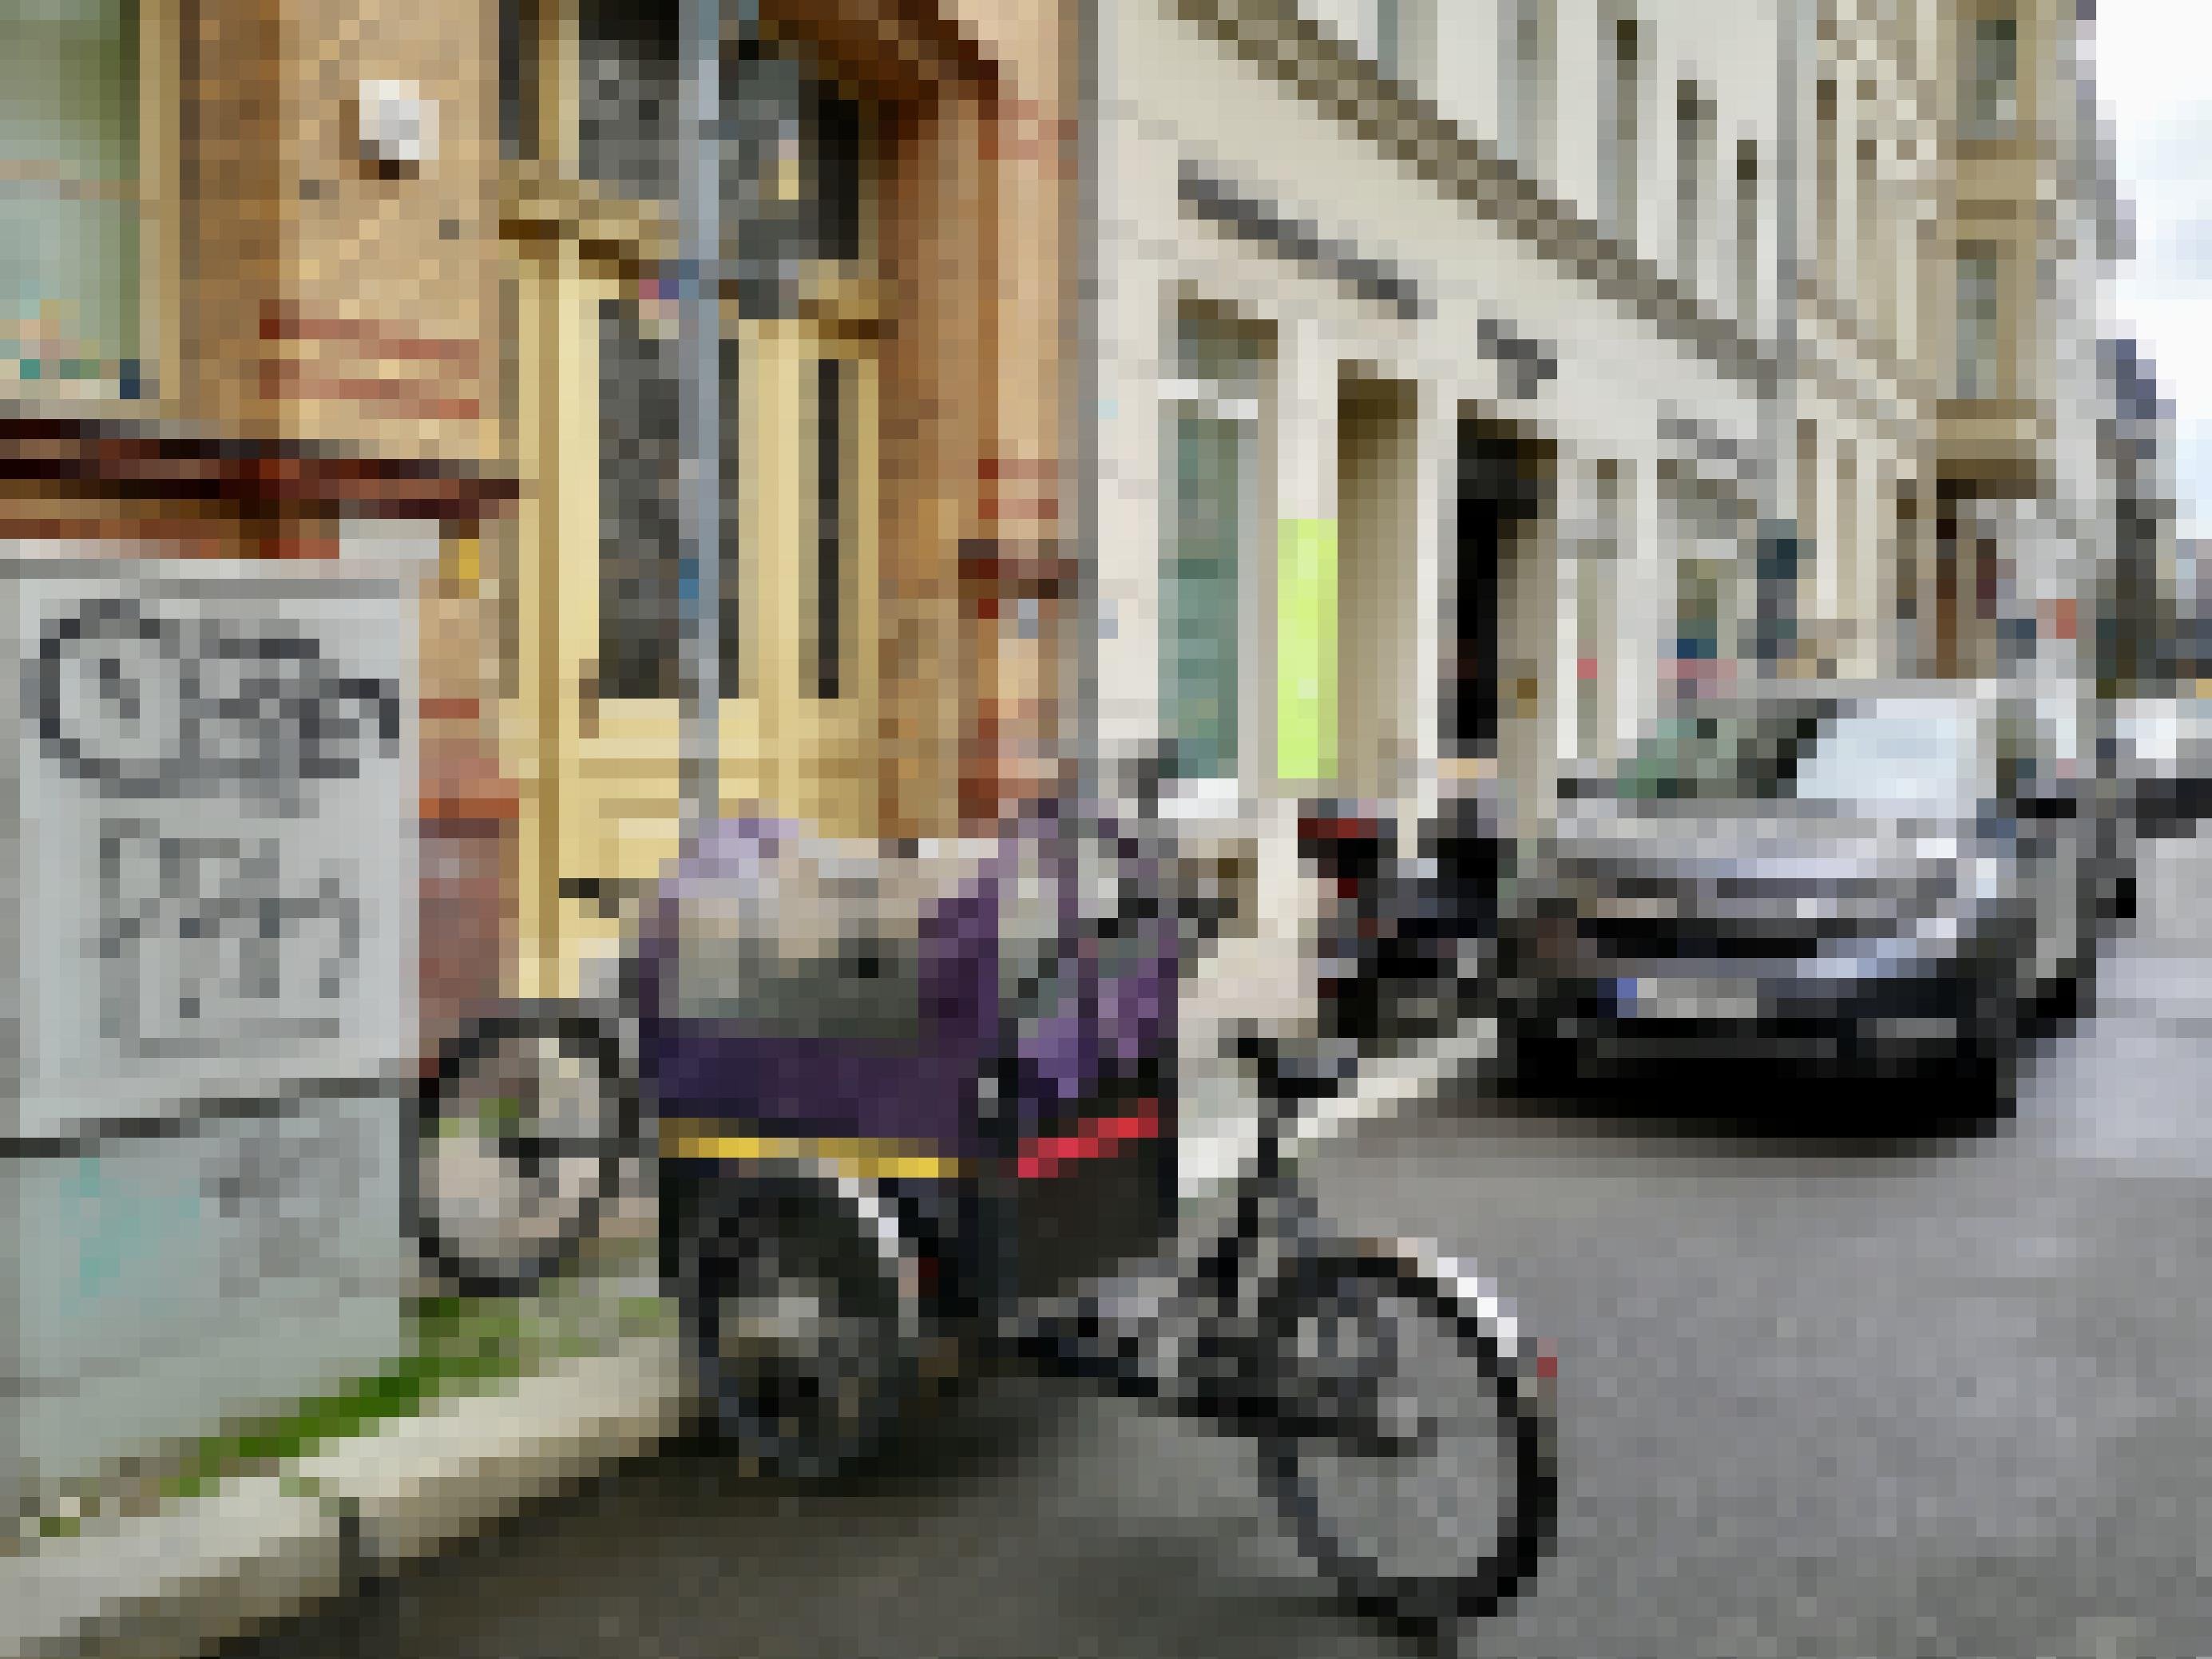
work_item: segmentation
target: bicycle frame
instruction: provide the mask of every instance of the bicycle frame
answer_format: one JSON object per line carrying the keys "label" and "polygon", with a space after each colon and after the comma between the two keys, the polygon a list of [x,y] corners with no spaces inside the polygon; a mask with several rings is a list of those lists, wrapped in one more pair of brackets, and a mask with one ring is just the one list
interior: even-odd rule
{"label": "bicycle frame", "polygon": [[1318,1055],[1295,1067],[1281,1052],[1248,1038],[1245,1057],[1259,1062],[1264,1110],[1253,1163],[1234,1184],[1228,1223],[1210,1237],[1178,1240],[1171,1255],[1091,1294],[1015,1309],[999,1323],[998,1346],[1044,1372],[1088,1382],[1122,1397],[1143,1401],[1245,1435],[1267,1429],[1340,1436],[1359,1429],[1338,1413],[1323,1417],[1304,1404],[1311,1395],[1273,1364],[1277,1350],[1261,1327],[1272,1293],[1322,1238],[1314,1206],[1285,1155],[1284,1143],[1297,1129],[1302,1104],[1333,1095],[1350,1073],[1350,1056]]}

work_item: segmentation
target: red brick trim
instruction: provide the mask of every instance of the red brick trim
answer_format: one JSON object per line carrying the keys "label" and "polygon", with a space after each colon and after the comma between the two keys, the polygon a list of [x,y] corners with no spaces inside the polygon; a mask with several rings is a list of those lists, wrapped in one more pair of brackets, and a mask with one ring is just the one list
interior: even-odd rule
{"label": "red brick trim", "polygon": [[439,396],[424,382],[310,374],[308,366],[289,359],[264,359],[259,366],[261,396],[274,401],[331,401],[386,406],[377,411],[383,417],[444,421],[474,421],[479,417],[480,404],[477,398]]}
{"label": "red brick trim", "polygon": [[1032,459],[1007,456],[986,456],[978,462],[977,477],[983,481],[1019,480],[1048,483],[1058,482],[1060,469],[1057,461],[1050,459]]}
{"label": "red brick trim", "polygon": [[1052,596],[1075,574],[1073,559],[1058,551],[1058,544],[1051,540],[1027,540],[1012,538],[980,538],[963,540],[959,545],[959,573],[963,584],[996,590],[1000,595]]}
{"label": "red brick trim", "polygon": [[479,361],[480,349],[477,342],[467,338],[440,338],[418,335],[374,319],[356,319],[307,313],[295,304],[273,301],[264,304],[260,325],[260,337],[268,341],[289,339],[343,342],[358,346],[363,357],[383,360],[444,362],[472,371]]}
{"label": "red brick trim", "polygon": [[417,817],[424,823],[449,827],[459,823],[502,824],[518,819],[520,811],[519,794],[509,786],[492,782],[475,790],[441,790],[434,793],[425,791],[421,799]]}

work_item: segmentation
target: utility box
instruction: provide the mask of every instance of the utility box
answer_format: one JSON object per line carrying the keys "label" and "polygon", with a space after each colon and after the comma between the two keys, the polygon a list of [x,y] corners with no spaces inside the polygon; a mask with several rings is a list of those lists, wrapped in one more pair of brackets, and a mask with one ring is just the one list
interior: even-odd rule
{"label": "utility box", "polygon": [[118,1454],[310,1393],[386,1363],[399,1344],[398,1109],[416,1046],[418,876],[416,592],[434,531],[378,538],[379,556],[360,565],[55,557],[52,543],[0,550],[0,632],[11,659],[0,680],[0,1125],[9,1149],[0,1208],[9,1237],[0,1384],[9,1402],[0,1486],[82,1473]]}

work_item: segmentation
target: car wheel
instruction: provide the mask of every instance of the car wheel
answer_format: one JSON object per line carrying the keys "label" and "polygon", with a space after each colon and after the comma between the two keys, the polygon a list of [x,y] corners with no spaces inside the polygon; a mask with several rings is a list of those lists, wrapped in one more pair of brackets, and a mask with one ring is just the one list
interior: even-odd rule
{"label": "car wheel", "polygon": [[1503,1084],[1516,1094],[1529,1095],[1571,1090],[1578,1080],[1576,1046],[1551,1028],[1528,1017],[1503,1016],[1499,1023],[1499,1069]]}
{"label": "car wheel", "polygon": [[1966,1026],[1960,1034],[1960,1066],[1977,1101],[1999,1112],[2009,1112],[2015,1105],[2022,1060],[2032,1035],[2026,1017],[2029,1012],[2024,988],[2001,976],[1994,983],[1985,982],[1968,999]]}

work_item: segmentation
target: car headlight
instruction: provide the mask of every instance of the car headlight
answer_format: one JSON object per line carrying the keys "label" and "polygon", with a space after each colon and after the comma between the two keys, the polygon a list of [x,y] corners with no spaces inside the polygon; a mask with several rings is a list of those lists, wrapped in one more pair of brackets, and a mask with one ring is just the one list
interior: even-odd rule
{"label": "car headlight", "polygon": [[1910,930],[1910,938],[1922,945],[1935,947],[1954,947],[1959,942],[1962,931],[1959,916],[1954,913],[1946,913],[1920,918]]}

